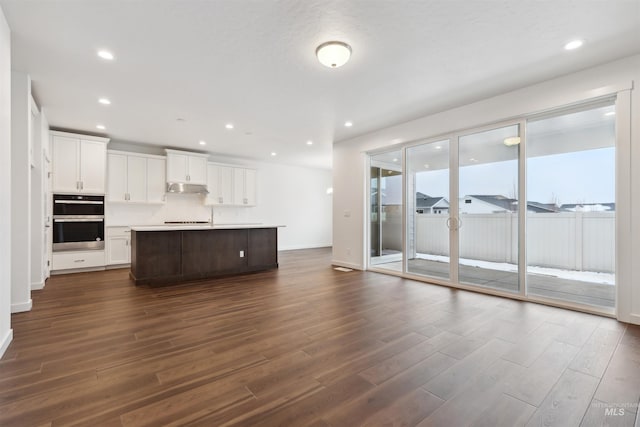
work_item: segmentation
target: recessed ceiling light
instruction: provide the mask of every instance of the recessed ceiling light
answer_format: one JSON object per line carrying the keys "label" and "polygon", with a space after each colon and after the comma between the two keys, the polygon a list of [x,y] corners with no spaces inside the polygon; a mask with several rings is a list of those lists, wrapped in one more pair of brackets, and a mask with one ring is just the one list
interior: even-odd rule
{"label": "recessed ceiling light", "polygon": [[227,123],[225,126],[226,129],[233,129],[234,127],[235,126],[231,123]]}
{"label": "recessed ceiling light", "polygon": [[271,156],[275,156],[278,154],[275,152],[271,152]]}
{"label": "recessed ceiling light", "polygon": [[309,140],[305,143],[308,145],[313,145],[313,141]]}
{"label": "recessed ceiling light", "polygon": [[435,146],[435,149],[438,150],[442,149],[442,147],[438,145],[439,146]]}
{"label": "recessed ceiling light", "polygon": [[393,161],[394,162],[398,162],[398,158],[394,158]]}
{"label": "recessed ceiling light", "polygon": [[200,140],[199,143],[201,145],[206,145],[206,141]]}
{"label": "recessed ceiling light", "polygon": [[106,128],[105,126],[101,124],[97,124],[96,127],[97,129],[101,130],[105,130]]}
{"label": "recessed ceiling light", "polygon": [[354,124],[350,121],[346,121],[344,124],[345,127],[352,127],[353,125]]}
{"label": "recessed ceiling light", "polygon": [[316,50],[316,55],[320,63],[330,68],[337,68],[345,64],[349,60],[351,53],[351,47],[346,43],[338,41],[329,41],[318,46]]}
{"label": "recessed ceiling light", "polygon": [[474,158],[470,158],[469,161],[472,162],[477,162],[478,160]]}
{"label": "recessed ceiling light", "polygon": [[114,58],[114,54],[109,51],[105,50],[101,50],[97,52],[97,55],[101,58],[107,60],[113,60]]}
{"label": "recessed ceiling light", "polygon": [[511,137],[505,138],[503,142],[505,146],[512,146],[520,144],[521,140],[520,137],[516,136],[517,137]]}
{"label": "recessed ceiling light", "polygon": [[98,102],[104,105],[110,105],[111,103],[111,101],[107,98],[99,98]]}
{"label": "recessed ceiling light", "polygon": [[604,114],[606,116],[611,116],[615,115],[615,111],[611,111]]}
{"label": "recessed ceiling light", "polygon": [[424,166],[425,169],[429,169],[430,167],[431,166],[427,163],[425,163]]}
{"label": "recessed ceiling light", "polygon": [[565,43],[564,49],[567,50],[573,50],[578,48],[582,46],[583,45],[583,41],[579,39],[577,39],[571,41],[566,44]]}

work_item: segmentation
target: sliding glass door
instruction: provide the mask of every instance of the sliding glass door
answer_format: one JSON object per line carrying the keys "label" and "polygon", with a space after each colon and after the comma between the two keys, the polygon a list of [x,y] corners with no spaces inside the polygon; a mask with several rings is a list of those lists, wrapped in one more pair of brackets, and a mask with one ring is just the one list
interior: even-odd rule
{"label": "sliding glass door", "polygon": [[594,307],[610,312],[615,306],[615,243],[616,217],[615,188],[615,108],[612,101],[581,108],[450,135],[446,138],[416,142],[402,149],[370,156],[370,265],[437,282],[519,295],[526,298]]}
{"label": "sliding glass door", "polygon": [[518,194],[519,182],[518,164],[520,140],[519,124],[464,135],[459,138],[458,157],[459,185],[458,189],[459,207],[458,223],[459,247],[458,279],[460,283],[492,288],[509,292],[519,292],[518,267],[518,222],[519,200]]}
{"label": "sliding glass door", "polygon": [[403,252],[402,248],[403,244],[402,217],[403,213],[402,190],[402,152],[398,150],[390,152],[378,154],[370,157],[370,213],[370,265],[379,268],[393,271],[402,272]]}
{"label": "sliding glass door", "polygon": [[531,206],[527,219],[527,279],[529,295],[608,308],[615,308],[615,227],[616,215],[615,190],[615,110],[612,104],[586,110],[528,121],[527,162],[527,191]]}
{"label": "sliding glass door", "polygon": [[450,149],[449,139],[419,144],[406,149],[407,188],[407,272],[433,278],[450,280],[450,235],[448,227],[451,223],[450,214],[451,205],[450,184]]}

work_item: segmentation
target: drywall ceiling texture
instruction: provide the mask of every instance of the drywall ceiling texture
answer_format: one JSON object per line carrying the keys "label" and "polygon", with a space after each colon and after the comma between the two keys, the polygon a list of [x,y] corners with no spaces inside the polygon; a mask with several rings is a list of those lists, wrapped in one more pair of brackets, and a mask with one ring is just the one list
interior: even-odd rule
{"label": "drywall ceiling texture", "polygon": [[[123,141],[151,143],[265,161],[331,168],[331,144],[391,125],[623,57],[638,51],[639,2],[620,0],[578,2],[566,0],[415,1],[239,0],[196,1],[144,0],[0,0],[14,35],[13,56],[15,68],[30,73],[39,103],[47,110],[51,126],[93,132],[98,122],[107,125],[106,136]],[[352,60],[340,69],[330,69],[319,64],[313,52],[320,43],[337,39],[349,43],[353,49]],[[584,38],[586,46],[576,51],[565,53],[563,44],[576,37]],[[109,64],[95,55],[98,48],[110,48],[117,58]],[[96,100],[103,95],[111,98],[111,106],[99,105]],[[344,121],[351,120],[355,126],[345,129]],[[229,121],[236,126],[232,131],[224,128]]]}

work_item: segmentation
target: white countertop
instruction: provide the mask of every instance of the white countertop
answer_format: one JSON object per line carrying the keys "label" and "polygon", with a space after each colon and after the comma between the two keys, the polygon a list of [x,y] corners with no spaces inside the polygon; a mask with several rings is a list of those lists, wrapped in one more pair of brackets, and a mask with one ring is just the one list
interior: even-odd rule
{"label": "white countertop", "polygon": [[244,229],[267,228],[272,228],[287,227],[284,225],[277,225],[267,224],[253,223],[251,224],[216,224],[212,225],[206,224],[180,225],[164,225],[142,226],[131,226],[131,230],[136,231],[172,231],[195,230],[204,230],[227,229]]}

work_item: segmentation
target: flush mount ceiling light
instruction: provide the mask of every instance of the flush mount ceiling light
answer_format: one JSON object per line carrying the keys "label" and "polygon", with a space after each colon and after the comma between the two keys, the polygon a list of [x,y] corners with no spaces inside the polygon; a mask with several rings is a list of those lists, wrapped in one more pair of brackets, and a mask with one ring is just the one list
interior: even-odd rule
{"label": "flush mount ceiling light", "polygon": [[230,129],[228,130],[234,129],[234,125],[231,123],[227,123],[225,126],[226,129]]}
{"label": "flush mount ceiling light", "polygon": [[113,60],[114,58],[114,54],[109,51],[105,50],[101,50],[97,52],[97,55],[101,58],[107,60]]}
{"label": "flush mount ceiling light", "polygon": [[97,129],[101,130],[105,130],[106,128],[105,126],[101,124],[97,124],[96,127]]}
{"label": "flush mount ceiling light", "polygon": [[111,101],[107,98],[99,98],[98,101],[101,104],[106,105],[110,105],[111,103]]}
{"label": "flush mount ceiling light", "polygon": [[305,143],[308,145],[313,145],[313,141],[309,140]]}
{"label": "flush mount ceiling light", "polygon": [[520,141],[520,137],[508,137],[510,138],[505,138],[503,142],[505,146],[512,146],[520,144],[521,140]]}
{"label": "flush mount ceiling light", "polygon": [[347,127],[352,127],[353,125],[354,124],[350,121],[348,121],[344,123],[344,126]]}
{"label": "flush mount ceiling light", "polygon": [[200,139],[199,144],[204,146],[205,144],[206,146],[206,141],[202,140],[201,141]]}
{"label": "flush mount ceiling light", "polygon": [[577,49],[583,45],[583,41],[579,39],[578,39],[570,41],[566,45],[565,43],[564,49],[567,50],[573,50]]}
{"label": "flush mount ceiling light", "polygon": [[351,47],[346,43],[338,41],[329,41],[318,46],[316,50],[316,55],[320,63],[330,68],[337,68],[345,64],[350,59],[351,53]]}

